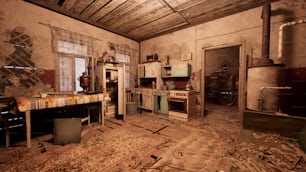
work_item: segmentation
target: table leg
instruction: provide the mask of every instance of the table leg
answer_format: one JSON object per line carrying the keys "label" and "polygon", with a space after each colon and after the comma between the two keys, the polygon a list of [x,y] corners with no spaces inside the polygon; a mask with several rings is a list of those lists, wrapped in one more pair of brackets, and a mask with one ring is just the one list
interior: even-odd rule
{"label": "table leg", "polygon": [[25,113],[26,117],[26,134],[27,144],[27,148],[31,148],[31,116],[30,112],[31,113],[30,111],[26,111]]}
{"label": "table leg", "polygon": [[90,117],[91,109],[89,107],[88,112],[88,118],[87,116],[88,120],[88,126],[91,127],[90,120],[91,115]]}
{"label": "table leg", "polygon": [[101,116],[99,119],[103,120],[101,122],[103,127],[104,125],[104,121],[105,109],[104,104],[101,100],[101,114],[100,112]]}
{"label": "table leg", "polygon": [[9,125],[9,121],[6,121],[5,124],[5,128],[6,132],[5,130],[6,136],[6,147],[9,147],[10,145],[10,138]]}

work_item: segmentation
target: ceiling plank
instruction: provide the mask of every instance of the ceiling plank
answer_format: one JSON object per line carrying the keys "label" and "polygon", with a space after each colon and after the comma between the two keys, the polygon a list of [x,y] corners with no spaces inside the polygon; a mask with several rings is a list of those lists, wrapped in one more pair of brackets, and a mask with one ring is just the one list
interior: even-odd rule
{"label": "ceiling plank", "polygon": [[196,17],[205,15],[212,12],[216,10],[219,10],[226,7],[241,1],[244,1],[242,0],[227,0],[219,1],[211,0],[207,0],[195,6],[186,9],[181,11],[181,14],[187,19],[195,18]]}
{"label": "ceiling plank", "polygon": [[174,9],[177,11],[181,11],[187,8],[190,8],[197,5],[202,3],[208,0],[163,0],[165,1]]}
{"label": "ceiling plank", "polygon": [[111,1],[104,6],[103,8],[99,9],[99,11],[98,11],[92,16],[90,16],[90,20],[96,22],[100,19],[104,17],[106,15],[114,10],[119,6],[125,2],[127,0],[114,0],[116,1]]}
{"label": "ceiling plank", "polygon": [[129,0],[122,4],[112,11],[106,15],[97,22],[101,23],[105,23],[111,20],[117,20],[118,17],[123,16],[127,13],[129,12],[138,6],[147,1],[151,1],[149,0]]}
{"label": "ceiling plank", "polygon": [[56,4],[57,4],[59,0],[37,0],[40,1],[46,1],[43,3]]}
{"label": "ceiling plank", "polygon": [[[82,13],[82,11],[84,11],[88,6],[94,2],[94,0],[73,0],[74,2],[73,7],[69,9],[66,9],[72,12],[73,14],[77,14],[78,15]],[[66,5],[66,1],[68,0],[66,0],[64,5]]]}
{"label": "ceiling plank", "polygon": [[108,31],[114,33],[131,39],[136,41],[140,41],[134,38],[130,37],[127,35],[116,31],[109,28],[102,24],[98,24],[98,23],[88,19],[89,18],[86,18],[81,15],[76,15],[76,14],[71,12],[71,11],[64,10],[57,4],[51,4],[50,6],[49,2],[47,2],[44,0],[26,0],[24,1],[30,2],[39,6],[44,7],[48,9],[52,10],[59,13],[73,18],[77,20],[79,20],[97,27]]}
{"label": "ceiling plank", "polygon": [[225,4],[216,4],[214,7],[212,4],[204,6],[206,7],[210,7],[204,10],[200,7],[192,8],[184,10],[183,14],[188,20],[193,25],[213,20],[230,15],[243,11],[258,7],[266,3],[266,0],[233,0],[229,3]]}
{"label": "ceiling plank", "polygon": [[182,15],[188,19],[195,18],[200,16],[204,16],[208,14],[212,14],[216,12],[217,11],[227,11],[231,8],[233,12],[240,12],[246,10],[239,7],[241,6],[242,7],[246,4],[250,6],[251,7],[256,7],[265,3],[269,2],[271,0],[227,0],[219,1],[211,0],[207,0],[197,5],[187,9],[181,11]]}
{"label": "ceiling plank", "polygon": [[182,18],[180,14],[176,13],[173,13],[169,15],[145,25],[133,30],[127,34],[130,35],[128,36],[134,37],[137,39],[141,40],[144,38],[152,36],[154,34],[164,32],[170,30],[174,28],[188,24],[185,20],[186,19]]}
{"label": "ceiling plank", "polygon": [[43,7],[95,26],[137,41],[140,41],[167,33],[172,32],[199,24],[237,13],[261,6],[266,3],[271,3],[280,0],[23,0]]}
{"label": "ceiling plank", "polygon": [[137,7],[128,13],[124,14],[126,15],[121,16],[115,20],[109,22],[105,24],[110,27],[126,33],[139,27],[159,19],[172,13],[172,10],[158,0],[151,0],[147,1],[143,4]]}
{"label": "ceiling plank", "polygon": [[64,0],[58,0],[57,4],[54,5],[56,5],[63,9],[64,10],[69,10],[73,9],[73,7],[76,3],[77,0],[68,0],[62,1]]}
{"label": "ceiling plank", "polygon": [[92,16],[107,4],[112,0],[95,0],[83,11],[82,11],[80,15],[84,18],[90,18]]}

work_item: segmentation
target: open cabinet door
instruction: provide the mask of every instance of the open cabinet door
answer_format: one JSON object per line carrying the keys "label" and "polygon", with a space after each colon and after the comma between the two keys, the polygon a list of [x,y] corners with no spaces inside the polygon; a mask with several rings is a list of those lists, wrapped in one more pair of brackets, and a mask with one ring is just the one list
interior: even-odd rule
{"label": "open cabinet door", "polygon": [[122,116],[123,121],[125,120],[126,112],[126,104],[125,87],[125,65],[118,67],[118,115],[121,116]]}
{"label": "open cabinet door", "polygon": [[103,76],[102,80],[103,86],[103,92],[108,93],[111,99],[110,103],[107,103],[107,109],[106,116],[111,118],[114,117],[118,119],[126,120],[125,119],[126,109],[125,102],[126,104],[125,95],[125,65],[117,64],[107,64],[103,66]]}

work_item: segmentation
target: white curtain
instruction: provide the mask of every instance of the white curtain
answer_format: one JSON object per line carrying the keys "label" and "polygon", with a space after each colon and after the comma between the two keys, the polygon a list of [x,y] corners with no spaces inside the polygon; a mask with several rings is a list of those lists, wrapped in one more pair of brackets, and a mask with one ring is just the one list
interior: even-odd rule
{"label": "white curtain", "polygon": [[64,29],[57,27],[53,26],[51,27],[52,37],[52,41],[53,51],[58,53],[62,53],[72,55],[76,55],[86,57],[93,57],[94,55],[94,43],[93,38],[77,33],[71,32]]}

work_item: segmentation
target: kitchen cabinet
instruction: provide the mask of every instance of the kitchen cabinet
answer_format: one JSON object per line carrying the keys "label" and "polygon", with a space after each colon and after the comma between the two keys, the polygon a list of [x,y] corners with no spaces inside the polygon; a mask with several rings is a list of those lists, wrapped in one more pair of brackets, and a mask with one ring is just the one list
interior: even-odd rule
{"label": "kitchen cabinet", "polygon": [[138,64],[138,71],[137,69],[138,73],[137,71],[138,75],[138,78],[144,78],[145,76],[145,65],[143,64]]}
{"label": "kitchen cabinet", "polygon": [[138,105],[139,104],[141,109],[149,110],[153,110],[153,100],[152,89],[140,89],[139,91],[140,99],[139,97],[139,101]]}
{"label": "kitchen cabinet", "polygon": [[126,113],[125,98],[125,65],[123,64],[105,64],[99,67],[101,69],[97,71],[102,72],[102,77],[98,79],[103,82],[102,83],[102,89],[104,93],[109,95],[111,101],[106,104],[107,105],[106,109],[110,110],[109,113],[114,115],[114,117],[125,120]]}
{"label": "kitchen cabinet", "polygon": [[[161,75],[161,63],[159,62],[148,62],[150,63],[139,64],[138,67],[138,86],[141,88],[148,88],[157,89],[161,89],[162,84]],[[156,86],[153,86],[154,85]]]}
{"label": "kitchen cabinet", "polygon": [[145,77],[159,77],[160,75],[160,63],[158,62],[153,62],[151,63],[145,64]]}
{"label": "kitchen cabinet", "polygon": [[187,63],[184,63],[180,64],[174,64],[170,66],[169,65],[167,66],[163,66],[162,69],[162,76],[163,78],[178,77],[190,77],[191,75],[191,65]]}
{"label": "kitchen cabinet", "polygon": [[153,96],[154,100],[153,105],[154,103],[154,108],[153,112],[159,114],[169,115],[168,114],[168,91],[153,91]]}
{"label": "kitchen cabinet", "polygon": [[141,78],[146,78],[159,77],[160,75],[160,62],[149,62],[151,63],[139,64],[138,67],[138,77]]}

